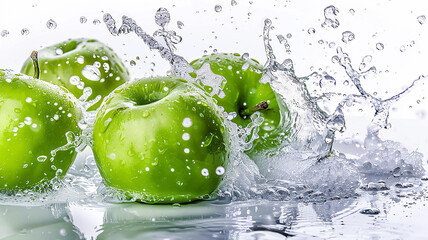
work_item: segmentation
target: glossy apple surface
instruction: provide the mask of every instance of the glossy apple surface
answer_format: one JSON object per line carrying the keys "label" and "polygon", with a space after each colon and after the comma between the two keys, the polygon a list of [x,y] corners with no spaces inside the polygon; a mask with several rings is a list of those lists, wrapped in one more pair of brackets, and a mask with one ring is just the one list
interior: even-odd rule
{"label": "glossy apple surface", "polygon": [[[264,119],[258,130],[259,138],[253,142],[253,147],[246,152],[250,157],[259,154],[271,153],[277,151],[278,147],[286,143],[290,130],[289,111],[281,97],[272,89],[269,83],[259,83],[262,76],[263,68],[257,61],[250,59],[245,60],[238,54],[219,53],[204,56],[199,59],[195,60],[190,64],[196,69],[201,68],[203,64],[209,64],[212,72],[225,78],[223,91],[225,96],[222,98],[217,95],[213,95],[218,104],[224,108],[225,112],[237,114],[231,121],[242,127],[246,127],[251,122],[250,115],[257,111]],[[213,91],[208,82],[204,87],[208,92]]]}
{"label": "glossy apple surface", "polygon": [[140,79],[123,85],[112,93],[104,102],[98,113],[94,128],[93,143],[94,155],[102,176],[107,185],[124,191],[137,200],[150,203],[182,203],[205,198],[217,188],[222,178],[228,162],[229,152],[229,135],[220,114],[216,110],[217,106],[208,98],[201,93],[182,80],[165,77],[161,78]]}
{"label": "glossy apple surface", "polygon": [[1,157],[0,164],[0,191],[13,191],[17,189],[27,189],[44,181],[48,181],[56,176],[60,177],[64,175],[76,157],[76,152],[73,148],[63,151],[59,151],[52,155],[51,151],[68,144],[66,134],[70,137],[81,134],[78,124],[82,114],[74,96],[55,85],[20,74],[16,74],[8,70],[0,70],[0,153]]}
{"label": "glossy apple surface", "polygon": [[[90,101],[99,95],[103,98],[109,94],[115,88],[129,80],[129,74],[127,69],[113,49],[94,39],[81,39],[71,39],[42,49],[38,51],[39,64],[40,70],[40,79],[47,81],[56,85],[65,87],[78,98],[82,95],[84,87],[90,87],[92,90],[92,94],[89,98]],[[34,71],[33,64],[30,57],[24,64],[21,71],[23,73],[33,77]],[[102,99],[93,106],[88,110],[95,110],[100,106]]]}

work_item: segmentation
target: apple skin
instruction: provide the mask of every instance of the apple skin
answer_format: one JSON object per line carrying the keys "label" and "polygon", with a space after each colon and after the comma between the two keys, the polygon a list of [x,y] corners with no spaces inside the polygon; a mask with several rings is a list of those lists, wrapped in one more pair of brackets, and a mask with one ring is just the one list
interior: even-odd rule
{"label": "apple skin", "polygon": [[[103,98],[109,94],[115,88],[129,80],[129,72],[116,53],[109,47],[94,39],[85,39],[70,39],[66,41],[41,49],[38,53],[40,72],[40,79],[47,81],[56,85],[65,87],[78,98],[82,95],[84,86],[92,88],[92,94],[88,100],[92,100],[99,95]],[[34,73],[34,69],[32,59],[28,58],[22,67],[21,72],[31,77]],[[95,110],[101,105],[102,99],[88,109],[89,110]],[[85,70],[100,71],[96,74],[91,74]],[[75,76],[82,83],[78,84],[79,81],[73,81],[69,79],[77,80]]]}
{"label": "apple skin", "polygon": [[229,160],[230,144],[230,137],[223,119],[221,118],[216,106],[203,90],[191,89],[189,84],[184,81],[168,77],[156,77],[158,78],[140,79],[123,85],[109,95],[105,100],[100,108],[94,125],[93,144],[93,150],[96,162],[107,185],[121,190],[138,201],[149,203],[183,203],[205,198],[215,190],[221,181]]}
{"label": "apple skin", "polygon": [[0,192],[7,192],[28,189],[45,181],[49,181],[56,176],[60,177],[64,175],[76,157],[77,152],[73,149],[57,152],[52,160],[51,151],[67,144],[66,132],[71,132],[75,135],[79,135],[82,131],[77,125],[82,116],[81,110],[74,96],[55,85],[20,74],[16,74],[9,70],[0,70],[0,152],[1,156],[0,167]]}
{"label": "apple skin", "polygon": [[[209,63],[211,71],[215,74],[223,76],[226,80],[223,90],[225,95],[222,99],[217,95],[213,95],[218,105],[222,106],[227,113],[235,112],[238,115],[231,120],[239,126],[246,127],[251,121],[250,114],[243,115],[242,112],[251,108],[264,101],[268,103],[268,108],[263,110],[257,110],[264,119],[263,123],[260,125],[258,134],[259,138],[254,140],[252,148],[245,152],[254,160],[257,156],[263,156],[272,154],[278,151],[279,147],[288,143],[287,139],[290,134],[290,113],[285,103],[282,99],[271,87],[269,83],[260,83],[263,70],[263,66],[253,59],[243,60],[239,54],[219,53],[216,54],[206,55],[191,62],[193,69],[200,69],[204,63]],[[206,85],[202,87],[209,92],[213,90],[210,86]]]}

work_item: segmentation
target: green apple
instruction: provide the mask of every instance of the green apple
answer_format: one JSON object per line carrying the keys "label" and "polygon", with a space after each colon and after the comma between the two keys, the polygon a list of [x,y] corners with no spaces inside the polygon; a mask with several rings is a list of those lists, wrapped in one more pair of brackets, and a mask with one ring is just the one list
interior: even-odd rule
{"label": "green apple", "polygon": [[229,134],[216,106],[203,90],[198,89],[182,80],[166,77],[158,77],[138,80],[124,84],[107,97],[100,108],[94,125],[93,138],[93,152],[102,177],[107,185],[124,191],[130,196],[140,201],[150,203],[182,203],[205,198],[217,188],[221,180],[228,162],[230,147]]}
{"label": "green apple", "polygon": [[[264,155],[274,153],[281,146],[287,143],[287,138],[290,134],[290,113],[285,103],[282,99],[271,87],[269,83],[259,83],[262,76],[263,68],[256,60],[250,59],[245,60],[238,54],[233,54],[220,53],[216,54],[206,55],[199,59],[190,62],[194,69],[198,69],[208,62],[213,73],[224,77],[226,81],[223,85],[224,96],[214,95],[218,105],[222,106],[227,113],[234,113],[237,115],[231,120],[239,126],[246,127],[251,121],[250,116],[256,111],[260,113],[264,120],[260,126],[258,134],[259,138],[254,140],[252,148],[245,152],[252,158],[260,154]],[[210,92],[213,90],[209,83],[203,86],[206,91]]]}
{"label": "green apple", "polygon": [[78,135],[82,132],[77,125],[82,116],[80,108],[74,96],[55,85],[20,74],[16,74],[9,70],[0,70],[0,153],[1,157],[0,166],[0,191],[12,192],[19,189],[28,189],[42,182],[50,180],[56,176],[60,177],[64,175],[76,157],[76,151],[72,149],[51,152],[68,144],[68,138]]}
{"label": "green apple", "polygon": [[[82,95],[84,86],[92,88],[92,94],[88,100],[93,100],[99,95],[102,99],[109,94],[115,88],[129,80],[129,73],[125,66],[117,55],[111,48],[96,40],[92,39],[72,39],[44,48],[39,51],[39,56],[40,78],[41,79],[66,88],[78,98]],[[34,70],[30,57],[24,64],[21,70],[22,73],[33,76]],[[103,100],[100,100],[87,110],[96,110],[100,105]]]}

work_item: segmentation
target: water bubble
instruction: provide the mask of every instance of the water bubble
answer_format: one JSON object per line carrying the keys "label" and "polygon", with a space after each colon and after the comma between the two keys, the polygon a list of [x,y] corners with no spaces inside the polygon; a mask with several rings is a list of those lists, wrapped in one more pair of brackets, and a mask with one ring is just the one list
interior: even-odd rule
{"label": "water bubble", "polygon": [[37,158],[38,163],[39,162],[45,162],[47,158],[47,156],[43,155],[39,156]]}
{"label": "water bubble", "polygon": [[222,6],[220,5],[215,5],[215,9],[214,7],[215,11],[216,12],[221,12],[222,10]]}
{"label": "water bubble", "polygon": [[224,167],[220,166],[216,168],[216,174],[220,176],[221,174],[222,176],[225,172],[225,171]]}
{"label": "water bubble", "polygon": [[190,138],[190,134],[188,133],[183,133],[182,138],[183,140],[188,141]]}
{"label": "water bubble", "polygon": [[237,4],[236,0],[231,0],[231,6],[236,6]]}
{"label": "water bubble", "polygon": [[24,36],[29,34],[29,30],[27,28],[23,28],[21,31],[21,34],[24,35]]}
{"label": "water bubble", "polygon": [[202,168],[201,174],[204,176],[208,176],[209,174],[209,173],[208,169],[204,168],[203,170]]}
{"label": "water bubble", "polygon": [[184,25],[184,23],[180,21],[177,21],[177,26],[179,29],[183,29],[182,28]]}
{"label": "water bubble", "polygon": [[131,66],[135,66],[136,64],[137,63],[133,60],[131,60],[130,63]]}
{"label": "water bubble", "polygon": [[2,30],[0,34],[2,38],[3,37],[7,37],[5,36],[9,35],[9,31],[7,30]]}
{"label": "water bubble", "polygon": [[426,16],[425,15],[421,15],[417,17],[417,20],[421,25],[425,23],[426,19]]}
{"label": "water bubble", "polygon": [[342,41],[345,43],[347,43],[355,39],[355,37],[354,33],[353,33],[350,31],[346,31],[342,33]]}
{"label": "water bubble", "polygon": [[56,29],[57,25],[57,24],[53,19],[49,19],[46,24],[47,28],[50,29]]}
{"label": "water bubble", "polygon": [[84,57],[83,56],[79,56],[77,59],[77,61],[79,64],[83,64],[84,62]]}
{"label": "water bubble", "polygon": [[182,125],[186,128],[188,128],[192,126],[192,120],[189,118],[184,118],[183,123],[182,121]]}
{"label": "water bubble", "polygon": [[94,66],[90,65],[85,65],[81,72],[83,76],[89,80],[94,81],[99,81],[101,77],[101,73],[100,73],[99,69]]}
{"label": "water bubble", "polygon": [[55,51],[57,55],[62,55],[63,54],[63,50],[61,48],[57,48]]}
{"label": "water bubble", "polygon": [[96,19],[94,19],[93,22],[94,25],[98,25],[102,22],[100,20]]}
{"label": "water bubble", "polygon": [[160,26],[161,27],[165,27],[170,21],[170,14],[166,8],[159,8],[156,13],[155,16],[155,20],[156,24]]}
{"label": "water bubble", "polygon": [[80,19],[80,23],[83,24],[87,22],[87,18],[83,16],[81,16]]}
{"label": "water bubble", "polygon": [[376,45],[376,49],[379,50],[383,50],[384,49],[384,45],[381,43],[377,43]]}

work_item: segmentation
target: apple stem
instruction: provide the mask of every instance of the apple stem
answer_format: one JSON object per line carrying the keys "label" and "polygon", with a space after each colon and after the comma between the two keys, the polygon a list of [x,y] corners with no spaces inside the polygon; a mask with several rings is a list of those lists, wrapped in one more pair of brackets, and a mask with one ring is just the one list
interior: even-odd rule
{"label": "apple stem", "polygon": [[256,106],[249,108],[241,110],[240,113],[241,116],[248,116],[252,114],[257,111],[261,110],[265,110],[268,109],[269,105],[266,101],[259,102]]}
{"label": "apple stem", "polygon": [[36,79],[39,79],[40,75],[40,71],[38,59],[38,52],[36,51],[32,51],[31,55],[30,56],[30,57],[32,60],[33,61],[34,73],[33,77]]}

